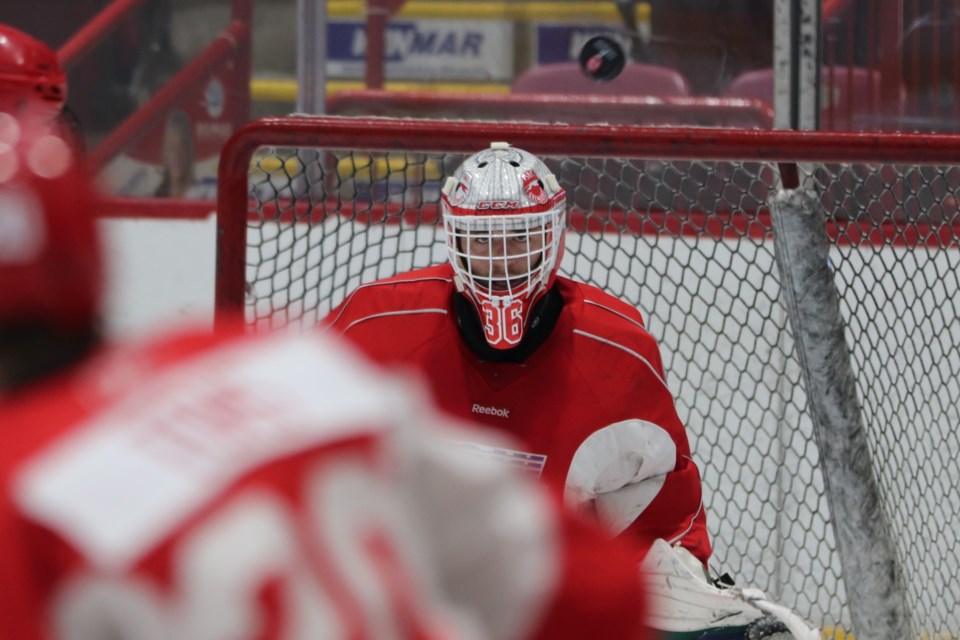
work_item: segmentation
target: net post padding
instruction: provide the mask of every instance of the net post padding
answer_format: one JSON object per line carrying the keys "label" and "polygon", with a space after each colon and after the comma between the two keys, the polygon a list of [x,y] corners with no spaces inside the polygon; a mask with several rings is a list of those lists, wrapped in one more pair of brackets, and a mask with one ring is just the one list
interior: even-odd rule
{"label": "net post padding", "polygon": [[845,583],[856,637],[878,640],[899,640],[910,636],[904,587],[869,450],[848,349],[845,340],[838,293],[828,255],[829,242],[821,200],[807,189],[781,190],[775,197],[771,208],[776,258],[784,297],[807,390],[807,398],[819,450],[844,575],[852,578]]}

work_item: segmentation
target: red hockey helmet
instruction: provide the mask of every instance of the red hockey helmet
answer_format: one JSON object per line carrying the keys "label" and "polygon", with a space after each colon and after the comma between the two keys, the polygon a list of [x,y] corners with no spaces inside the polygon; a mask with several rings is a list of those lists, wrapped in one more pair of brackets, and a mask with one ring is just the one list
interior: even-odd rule
{"label": "red hockey helmet", "polygon": [[32,118],[0,113],[0,293],[0,325],[39,323],[67,332],[86,330],[98,322],[103,286],[100,248],[95,219],[92,187],[81,169],[75,150],[49,126],[40,128]]}
{"label": "red hockey helmet", "polygon": [[454,269],[457,289],[466,295],[477,309],[488,342],[493,348],[506,349],[515,346],[523,339],[533,306],[552,286],[561,262],[565,237],[566,197],[556,178],[538,157],[502,142],[494,142],[489,148],[467,158],[445,185],[441,197],[441,203],[449,256]]}
{"label": "red hockey helmet", "polygon": [[17,114],[26,106],[36,113],[51,116],[60,113],[66,100],[67,80],[54,51],[44,43],[14,28],[0,24],[0,111]]}

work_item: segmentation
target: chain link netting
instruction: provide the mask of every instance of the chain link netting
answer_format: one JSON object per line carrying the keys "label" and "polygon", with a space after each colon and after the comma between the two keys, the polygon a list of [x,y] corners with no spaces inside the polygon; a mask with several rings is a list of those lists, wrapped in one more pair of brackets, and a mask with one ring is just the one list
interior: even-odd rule
{"label": "chain link netting", "polygon": [[[780,187],[777,165],[755,162],[646,161],[611,158],[545,157],[569,195],[570,229],[561,272],[609,291],[636,306],[659,341],[669,382],[703,476],[709,528],[715,548],[712,570],[732,573],[739,584],[758,587],[820,625],[850,628],[844,583],[858,577],[842,575],[803,377],[781,293],[767,201]],[[912,624],[919,637],[960,632],[960,547],[956,524],[960,510],[960,435],[960,265],[957,167],[802,164],[802,184],[818,193],[833,244],[830,254],[871,452],[907,585]],[[315,323],[359,284],[446,260],[439,218],[439,189],[465,155],[263,148],[250,175],[251,214],[248,229],[247,318],[256,327]]]}

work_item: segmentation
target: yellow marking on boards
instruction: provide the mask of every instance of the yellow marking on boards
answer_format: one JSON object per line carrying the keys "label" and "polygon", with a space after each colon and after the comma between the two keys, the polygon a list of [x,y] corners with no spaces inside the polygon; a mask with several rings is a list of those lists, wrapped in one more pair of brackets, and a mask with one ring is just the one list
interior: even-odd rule
{"label": "yellow marking on boards", "polygon": [[[509,84],[495,83],[411,82],[387,81],[384,85],[385,90],[400,91],[411,91],[498,94],[509,94]],[[250,83],[251,98],[255,101],[264,102],[297,102],[298,83],[291,79],[263,78],[253,78]],[[329,80],[327,84],[327,96],[345,90],[357,90],[365,88],[363,80]]]}
{"label": "yellow marking on boards", "polygon": [[[394,17],[410,19],[506,19],[518,21],[580,22],[587,21],[621,23],[621,17],[613,2],[563,2],[531,1],[525,2],[491,1],[465,2],[430,0],[409,0]],[[362,0],[331,0],[327,6],[327,15],[332,18],[363,18],[366,14],[366,2]],[[636,10],[637,19],[649,19],[650,3],[638,3]]]}

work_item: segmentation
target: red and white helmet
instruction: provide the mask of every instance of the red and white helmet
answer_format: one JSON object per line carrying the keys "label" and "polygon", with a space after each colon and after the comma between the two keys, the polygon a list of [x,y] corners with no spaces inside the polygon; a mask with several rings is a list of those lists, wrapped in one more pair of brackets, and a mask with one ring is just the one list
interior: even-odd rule
{"label": "red and white helmet", "polygon": [[467,158],[445,184],[441,196],[441,205],[450,261],[455,271],[455,286],[476,306],[488,343],[495,349],[513,348],[523,339],[533,306],[552,286],[561,262],[565,237],[566,197],[556,178],[538,157],[503,142],[493,142],[491,147]]}
{"label": "red and white helmet", "polygon": [[102,259],[94,215],[94,201],[91,184],[82,172],[76,150],[49,125],[40,127],[36,118],[0,113],[0,293],[0,325],[10,326],[25,323],[40,323],[69,333],[90,328],[98,321],[102,294]]}
{"label": "red and white helmet", "polygon": [[54,51],[44,43],[14,28],[0,24],[0,111],[18,115],[26,106],[35,114],[53,117],[61,112],[66,101],[67,83],[66,75],[60,66]]}

